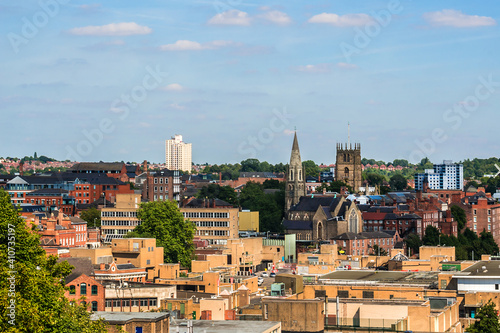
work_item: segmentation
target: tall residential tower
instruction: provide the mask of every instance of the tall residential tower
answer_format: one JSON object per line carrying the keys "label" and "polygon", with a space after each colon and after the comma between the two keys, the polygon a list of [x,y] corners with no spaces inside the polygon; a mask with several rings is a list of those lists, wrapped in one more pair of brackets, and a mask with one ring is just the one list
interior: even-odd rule
{"label": "tall residential tower", "polygon": [[192,169],[192,144],[183,142],[182,135],[177,135],[177,134],[169,140],[166,140],[165,158],[166,164],[166,168],[170,170],[191,171]]}

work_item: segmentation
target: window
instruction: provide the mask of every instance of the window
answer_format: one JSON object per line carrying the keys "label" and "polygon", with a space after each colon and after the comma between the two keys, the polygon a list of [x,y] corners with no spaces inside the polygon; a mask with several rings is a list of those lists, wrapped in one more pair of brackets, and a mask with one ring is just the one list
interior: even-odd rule
{"label": "window", "polygon": [[367,298],[372,299],[374,298],[374,291],[363,291],[363,298]]}
{"label": "window", "polygon": [[349,298],[349,291],[347,290],[338,290],[338,292],[337,296],[340,298]]}
{"label": "window", "polygon": [[91,295],[97,295],[98,293],[98,286],[96,285],[92,285],[91,288]]}
{"label": "window", "polygon": [[73,285],[72,284],[69,288],[69,291],[70,295],[75,295],[76,291],[76,287]]}
{"label": "window", "polygon": [[157,184],[158,182],[158,178],[154,178],[154,184]]}
{"label": "window", "polygon": [[148,266],[150,264],[150,260],[148,258],[147,263]]}
{"label": "window", "polygon": [[92,308],[91,306],[92,311],[98,311],[98,305],[97,301],[94,301],[90,304],[92,304]]}
{"label": "window", "polygon": [[135,333],[143,333],[143,328],[138,326],[136,327],[135,328]]}
{"label": "window", "polygon": [[85,282],[84,284],[83,282],[80,286],[80,294],[82,295],[86,295],[86,290],[87,290]]}

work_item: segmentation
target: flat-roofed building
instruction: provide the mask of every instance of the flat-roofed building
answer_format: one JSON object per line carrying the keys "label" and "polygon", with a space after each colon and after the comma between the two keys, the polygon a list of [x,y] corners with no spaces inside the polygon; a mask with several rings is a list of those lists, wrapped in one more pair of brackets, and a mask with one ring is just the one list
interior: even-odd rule
{"label": "flat-roofed building", "polygon": [[170,331],[169,313],[161,312],[109,312],[97,311],[92,314],[90,318],[92,320],[98,320],[102,319],[107,325],[108,332],[113,333],[123,332],[132,333],[169,333]]}
{"label": "flat-roofed building", "polygon": [[135,230],[133,229],[141,223],[137,216],[137,211],[141,202],[141,194],[116,194],[116,202],[114,207],[106,207],[101,209],[101,227],[102,235],[106,243],[110,243],[114,239],[121,238],[129,232]]}
{"label": "flat-roofed building", "polygon": [[222,320],[200,320],[192,321],[191,324],[192,331],[188,330],[188,320],[176,320],[171,327],[172,331],[182,333],[187,333],[191,332],[196,333],[231,333],[235,332],[242,333],[281,333],[281,323],[277,321],[254,321]]}

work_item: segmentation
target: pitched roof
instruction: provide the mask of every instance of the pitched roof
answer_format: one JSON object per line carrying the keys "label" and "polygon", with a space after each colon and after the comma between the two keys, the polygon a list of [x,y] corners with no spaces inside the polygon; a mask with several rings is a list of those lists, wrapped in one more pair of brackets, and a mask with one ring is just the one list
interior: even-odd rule
{"label": "pitched roof", "polygon": [[387,214],[388,213],[380,212],[363,212],[362,214],[363,220],[384,220]]}
{"label": "pitched roof", "polygon": [[283,224],[286,230],[312,230],[313,228],[312,221],[305,221],[285,220],[284,219]]}
{"label": "pitched roof", "polygon": [[332,239],[337,240],[350,240],[361,239],[365,239],[365,237],[356,233],[350,232],[345,232],[347,233],[343,233],[332,238]]}
{"label": "pitched roof", "polygon": [[90,277],[94,275],[94,269],[90,258],[86,257],[80,258],[62,258],[58,259],[58,263],[59,262],[67,261],[71,265],[75,267],[72,271],[65,279],[66,284],[72,281],[80,276],[84,274]]}
{"label": "pitched roof", "polygon": [[123,167],[124,164],[120,162],[81,162],[83,163],[78,163],[74,165],[69,169],[73,172],[82,171],[121,171]]}
{"label": "pitched roof", "polygon": [[289,209],[292,211],[308,211],[315,212],[319,206],[324,206],[329,207],[330,211],[334,211],[341,199],[340,197],[336,198],[332,196],[318,196],[316,197],[304,196],[300,198],[299,203]]}

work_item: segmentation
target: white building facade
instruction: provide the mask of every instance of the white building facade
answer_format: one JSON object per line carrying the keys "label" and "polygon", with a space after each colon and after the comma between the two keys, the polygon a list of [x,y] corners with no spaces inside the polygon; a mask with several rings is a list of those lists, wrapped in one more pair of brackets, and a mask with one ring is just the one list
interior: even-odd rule
{"label": "white building facade", "polygon": [[192,169],[192,144],[183,142],[182,135],[176,135],[169,140],[166,140],[165,157],[166,168],[170,170],[191,171]]}
{"label": "white building facade", "polygon": [[426,169],[423,173],[415,174],[414,178],[415,182],[415,190],[422,190],[425,180],[427,180],[429,189],[442,190],[463,190],[463,164],[454,163],[450,160],[446,160],[441,164],[435,164],[433,169]]}

